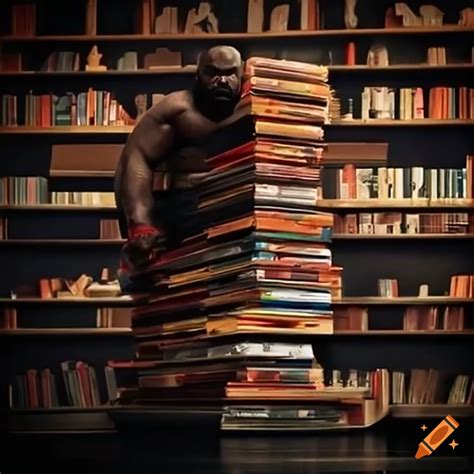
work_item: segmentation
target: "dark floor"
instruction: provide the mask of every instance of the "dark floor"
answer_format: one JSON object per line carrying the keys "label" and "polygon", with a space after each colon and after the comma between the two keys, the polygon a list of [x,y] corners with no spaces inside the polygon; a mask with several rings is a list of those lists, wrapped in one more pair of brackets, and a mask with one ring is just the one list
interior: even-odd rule
{"label": "dark floor", "polygon": [[10,435],[1,445],[0,474],[19,472],[23,468],[35,473],[44,466],[49,472],[118,473],[162,474],[167,473],[239,474],[341,472],[387,473],[423,471],[432,473],[439,472],[473,472],[472,446],[472,422],[466,421],[454,437],[459,445],[455,450],[444,444],[430,456],[420,460],[414,458],[418,443],[422,439],[421,422],[383,423],[369,430],[332,433],[321,433],[316,435],[268,436],[219,435],[208,427],[201,429],[173,426],[155,430],[129,429],[116,434]]}

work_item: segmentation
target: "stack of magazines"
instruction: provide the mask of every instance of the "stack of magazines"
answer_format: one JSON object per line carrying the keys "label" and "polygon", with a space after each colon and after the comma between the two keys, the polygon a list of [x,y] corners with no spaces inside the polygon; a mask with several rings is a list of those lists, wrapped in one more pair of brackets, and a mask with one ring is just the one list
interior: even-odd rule
{"label": "stack of magazines", "polygon": [[[373,398],[376,385],[369,380],[361,385],[341,388],[328,386],[323,369],[316,359],[312,346],[304,336],[333,334],[332,300],[341,296],[341,268],[333,264],[330,246],[333,215],[318,210],[317,205],[321,192],[320,172],[324,155],[324,124],[327,120],[330,93],[326,68],[309,64],[254,57],[246,61],[245,82],[241,102],[229,123],[209,138],[205,146],[209,172],[198,188],[198,205],[190,219],[200,223],[195,234],[183,240],[177,248],[166,252],[150,267],[134,276],[136,281],[146,278],[152,285],[144,304],[134,309],[133,330],[137,346],[138,387],[121,391],[122,403],[156,405],[179,402],[193,405],[215,403],[223,408],[222,425],[224,429],[252,429],[290,427],[294,429],[347,425],[364,419],[363,400]],[[346,404],[340,402],[344,400],[357,400],[355,411]]]}

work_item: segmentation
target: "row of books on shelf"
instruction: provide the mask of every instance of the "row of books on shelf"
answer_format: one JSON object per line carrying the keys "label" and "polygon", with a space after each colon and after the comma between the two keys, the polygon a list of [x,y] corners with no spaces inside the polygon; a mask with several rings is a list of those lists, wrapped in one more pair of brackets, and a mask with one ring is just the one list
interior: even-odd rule
{"label": "row of books on shelf", "polygon": [[[122,241],[122,235],[120,229],[119,221],[116,219],[100,219],[98,233],[98,240],[113,240]],[[25,239],[11,238],[9,230],[9,220],[6,218],[0,218],[0,240],[37,240],[31,234],[31,232],[28,233],[28,237]],[[57,239],[62,240],[61,237]],[[39,240],[45,240],[40,238]],[[95,235],[92,239],[94,240]]]}
{"label": "row of books on shelf", "polygon": [[[442,202],[443,198],[448,204],[451,199],[470,199],[474,198],[473,187],[474,183],[472,162],[474,157],[468,156],[467,167],[460,169],[425,169],[421,167],[403,168],[358,168],[350,164],[336,170],[336,181],[335,193],[331,193],[328,188],[323,188],[324,199],[357,199],[362,200],[371,199],[377,205],[377,199],[418,200],[428,199]],[[14,176],[12,177],[0,177],[0,205],[33,205],[42,204],[116,207],[115,196],[113,192],[98,191],[48,191],[48,178],[32,176]],[[449,216],[462,215],[454,213],[444,213],[443,215]],[[155,188],[159,185],[158,181],[159,177],[155,177]],[[334,170],[324,170],[328,174]],[[431,213],[432,217],[439,214]],[[424,213],[426,219],[429,214]],[[396,213],[390,213],[395,217]]]}
{"label": "row of books on shelf", "polygon": [[474,405],[474,380],[470,375],[460,374],[454,374],[433,368],[427,369],[414,368],[410,372],[398,371],[391,372],[391,404],[398,404],[425,405],[436,404],[459,405],[469,404]]}
{"label": "row of books on shelf", "polygon": [[[294,398],[303,402],[332,401],[335,406],[338,398],[369,398],[373,391],[374,371],[352,369],[343,371],[336,369],[326,370],[319,366],[309,368],[255,367],[248,367],[244,364],[241,368],[230,370],[232,379],[225,382],[225,398],[231,399],[238,398],[276,399],[281,398]],[[66,361],[61,363],[59,371],[52,368],[28,369],[24,373],[16,375],[10,387],[10,407],[17,409],[52,408],[61,406],[85,408],[109,405],[128,396],[134,388],[122,386],[118,383],[118,371],[127,366],[127,362],[110,362],[103,368],[106,388],[106,397],[100,396],[96,370],[92,365],[82,361]],[[456,373],[431,368],[427,369],[414,368],[409,371],[387,371],[389,382],[389,399],[392,404],[425,405],[442,404],[471,406],[474,402],[473,378],[469,375]],[[145,392],[158,393],[174,392],[176,388],[186,385],[199,385],[198,380],[193,381],[192,373],[187,371],[182,373],[172,371],[165,375],[141,375],[138,370],[138,384]]]}
{"label": "row of books on shelf", "polygon": [[[52,93],[36,95],[31,91],[25,96],[9,94],[2,95],[2,112],[0,124],[4,126],[18,126],[20,121],[18,109],[24,106],[21,125],[42,127],[61,126],[90,126],[135,125],[137,121],[117,100],[114,92],[89,88],[87,92],[69,93],[60,96]],[[394,92],[389,92],[389,87],[371,88],[363,93],[361,118],[365,120],[372,119],[439,119],[446,120],[455,119],[470,120],[474,119],[474,107],[473,90],[463,87],[459,88],[458,99],[454,98],[456,94],[453,88],[430,88],[429,114],[425,112],[424,106],[417,108],[418,112],[412,113],[412,105],[406,106],[404,100],[399,104],[402,109],[396,118]],[[138,116],[163,98],[163,93],[153,93],[150,104],[146,94],[136,94],[135,99]],[[249,109],[256,113],[265,102],[254,97]],[[343,118],[353,118],[352,104],[349,115]],[[301,86],[301,83],[291,81],[292,86]],[[302,116],[299,120],[308,121],[308,117]],[[296,117],[295,110],[287,112]],[[329,120],[337,118],[332,112]],[[403,97],[412,96],[407,93],[403,93]],[[309,108],[305,113],[310,114]],[[279,87],[283,87],[282,80]]]}
{"label": "row of books on shelf", "polygon": [[[464,331],[470,329],[465,321],[466,312],[465,308],[461,306],[425,305],[414,305],[404,307],[402,318],[402,326],[399,328],[385,330],[389,331],[392,330],[398,331],[402,330],[407,332],[412,331]],[[370,332],[372,329],[369,319],[369,308],[362,303],[358,306],[335,307],[333,315],[334,323],[334,333],[341,331],[351,331]]]}
{"label": "row of books on shelf", "polygon": [[48,191],[48,178],[41,176],[11,176],[9,177],[0,177],[0,205],[35,205],[39,204],[74,205],[116,207],[115,196],[113,192],[97,191]]}
{"label": "row of books on shelf", "polygon": [[334,234],[341,234],[383,235],[398,234],[469,234],[474,233],[474,215],[469,213],[423,213],[417,214],[397,212],[387,212],[367,213],[336,214],[334,216]]}
{"label": "row of books on shelf", "polygon": [[[89,88],[87,92],[81,92],[77,94],[70,93],[60,96],[53,94],[34,95],[32,91],[19,99],[24,106],[23,125],[40,127],[63,126],[115,126],[134,125],[136,122],[116,99],[114,93],[108,91]],[[18,113],[19,101],[18,96],[10,94],[1,95],[2,103],[2,113],[0,122],[1,126],[10,127],[19,125],[19,118]]]}
{"label": "row of books on shelf", "polygon": [[432,87],[425,91],[422,87],[402,88],[398,89],[398,115],[397,108],[396,89],[386,86],[365,87],[361,95],[361,116],[362,120],[373,119],[398,119],[402,120],[423,119],[458,119],[467,120],[474,119],[474,89],[467,87]]}
{"label": "row of books on shelf", "polygon": [[400,167],[359,167],[353,164],[347,164],[340,168],[325,171],[327,178],[335,184],[335,195],[331,196],[323,191],[324,197],[340,199],[421,199],[426,198],[434,200],[439,199],[448,199],[465,198],[470,199],[474,197],[474,155],[466,155],[466,166],[459,168],[427,168],[422,166]]}
{"label": "row of books on shelf", "polygon": [[106,400],[101,396],[97,374],[95,367],[83,361],[70,360],[60,363],[60,374],[49,368],[35,369],[28,369],[25,373],[17,375],[10,386],[10,408],[31,408],[51,408],[65,406],[86,408],[98,407],[111,400],[116,399],[117,395],[116,381],[113,369],[107,366],[104,368],[107,393]]}
{"label": "row of books on shelf", "polygon": [[[460,298],[474,298],[474,275],[466,274],[454,274],[450,276],[449,285],[449,297]],[[385,297],[395,298],[400,297],[398,280],[393,278],[382,278],[377,280],[378,296]],[[419,292],[418,296],[423,297],[429,297],[429,287],[426,283],[419,286]]]}
{"label": "row of books on shelf", "polygon": [[[96,309],[96,319],[94,329],[127,328],[131,327],[131,308],[109,308],[105,307]],[[21,315],[18,315],[17,308],[11,307],[2,309],[4,310],[0,314],[0,329],[6,329],[10,330],[19,329],[33,329],[37,330],[46,329],[73,329],[75,328],[56,328],[58,326],[45,328],[38,327],[37,325],[33,328],[29,327],[27,322],[25,322]],[[75,329],[90,329],[89,327],[86,328],[83,327]]]}

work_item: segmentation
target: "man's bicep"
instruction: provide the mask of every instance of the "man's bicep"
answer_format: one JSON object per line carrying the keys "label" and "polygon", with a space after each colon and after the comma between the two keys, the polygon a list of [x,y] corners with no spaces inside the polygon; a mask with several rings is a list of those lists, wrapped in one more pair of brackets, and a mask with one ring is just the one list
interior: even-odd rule
{"label": "man's bicep", "polygon": [[133,154],[138,153],[149,166],[155,165],[165,159],[166,155],[172,147],[174,139],[174,135],[173,130],[169,123],[162,120],[159,116],[150,115],[146,114],[141,120],[134,130],[127,146],[129,149],[129,153]]}

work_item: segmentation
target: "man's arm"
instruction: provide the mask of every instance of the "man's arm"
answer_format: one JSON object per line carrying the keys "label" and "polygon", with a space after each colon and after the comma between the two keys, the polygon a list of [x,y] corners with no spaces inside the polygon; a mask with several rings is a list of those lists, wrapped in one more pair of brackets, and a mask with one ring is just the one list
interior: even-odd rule
{"label": "man's arm", "polygon": [[152,226],[153,197],[152,193],[153,177],[153,170],[155,166],[166,158],[174,142],[174,133],[169,121],[170,114],[169,105],[164,101],[148,111],[139,122],[129,137],[120,157],[115,178],[115,189],[117,205],[125,214],[130,235],[134,230],[144,226]]}

